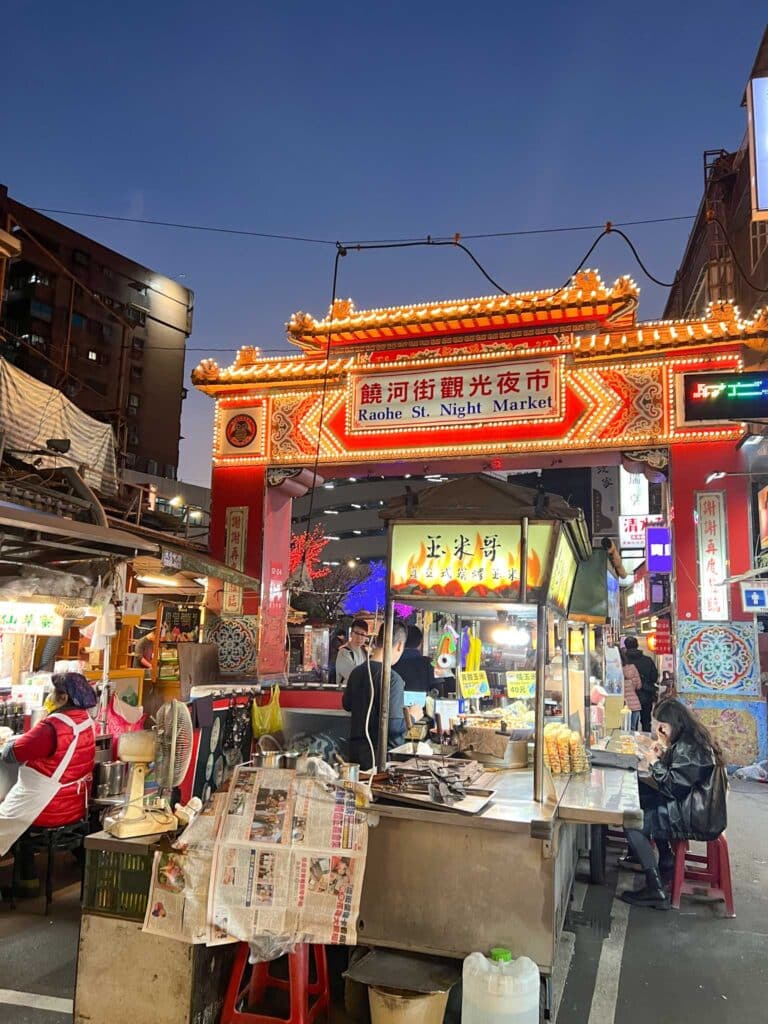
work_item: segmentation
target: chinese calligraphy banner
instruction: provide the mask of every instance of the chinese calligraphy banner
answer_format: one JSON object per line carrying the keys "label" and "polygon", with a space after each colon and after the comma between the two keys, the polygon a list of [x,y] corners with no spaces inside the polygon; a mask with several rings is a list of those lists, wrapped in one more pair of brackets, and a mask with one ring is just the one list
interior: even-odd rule
{"label": "chinese calligraphy banner", "polygon": [[725,494],[721,492],[696,492],[697,522],[696,526],[700,591],[700,616],[702,621],[727,621],[729,617],[728,589],[722,582],[727,575],[726,532],[726,517]]}
{"label": "chinese calligraphy banner", "polygon": [[596,536],[612,536],[616,534],[618,529],[619,495],[619,467],[615,466],[593,467],[591,473],[592,505],[592,533]]}
{"label": "chinese calligraphy banner", "polygon": [[[520,523],[487,525],[451,524],[395,524],[392,531],[390,589],[392,596],[462,598],[519,600],[520,590]],[[549,569],[552,523],[536,523],[529,526],[527,578],[529,600],[533,600],[535,592],[541,589]]]}
{"label": "chinese calligraphy banner", "polygon": [[[242,571],[244,564],[248,514],[248,507],[228,507],[226,511],[225,526],[225,564],[231,568]],[[222,608],[222,615],[243,615],[243,595],[242,588],[225,581]]]}
{"label": "chinese calligraphy banner", "polygon": [[410,427],[481,421],[525,421],[533,419],[558,419],[561,415],[561,377],[559,360],[555,358],[526,362],[477,363],[467,367],[456,366],[431,372],[426,368],[413,372],[351,375],[350,428],[354,431],[378,430],[400,425]]}

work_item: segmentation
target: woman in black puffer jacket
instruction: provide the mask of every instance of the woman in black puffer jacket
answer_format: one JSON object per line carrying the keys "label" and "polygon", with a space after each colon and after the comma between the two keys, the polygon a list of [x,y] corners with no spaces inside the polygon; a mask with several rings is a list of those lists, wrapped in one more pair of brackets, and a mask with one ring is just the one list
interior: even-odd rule
{"label": "woman in black puffer jacket", "polygon": [[[644,812],[643,830],[627,829],[626,834],[630,849],[646,875],[646,885],[638,891],[624,891],[620,897],[631,905],[668,909],[670,901],[664,890],[663,879],[673,873],[674,861],[670,840],[714,840],[725,830],[727,821],[726,802],[727,785],[722,755],[711,735],[686,706],[674,699],[661,701],[654,710],[659,742],[652,747],[647,756],[650,777],[647,784],[640,780],[641,805]],[[659,856],[658,865],[650,840],[655,843]]]}

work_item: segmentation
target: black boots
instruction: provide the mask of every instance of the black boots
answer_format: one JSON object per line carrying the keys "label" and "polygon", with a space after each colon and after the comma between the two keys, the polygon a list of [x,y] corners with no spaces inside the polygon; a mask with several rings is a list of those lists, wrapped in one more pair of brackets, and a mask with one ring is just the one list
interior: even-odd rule
{"label": "black boots", "polygon": [[620,894],[620,899],[632,906],[645,907],[667,911],[670,907],[670,899],[664,888],[658,870],[652,871],[646,871],[646,885],[639,890],[626,890]]}

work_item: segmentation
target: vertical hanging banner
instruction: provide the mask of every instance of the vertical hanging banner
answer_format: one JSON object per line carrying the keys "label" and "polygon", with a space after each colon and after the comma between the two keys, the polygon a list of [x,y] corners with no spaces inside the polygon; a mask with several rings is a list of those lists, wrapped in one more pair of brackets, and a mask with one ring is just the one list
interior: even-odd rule
{"label": "vertical hanging banner", "polygon": [[727,621],[729,617],[728,587],[722,584],[727,575],[727,548],[725,492],[696,492],[696,525],[700,595],[700,616],[702,621]]}
{"label": "vertical hanging banner", "polygon": [[647,516],[649,512],[649,487],[647,478],[641,473],[631,473],[621,466],[620,471],[620,515],[625,516]]}
{"label": "vertical hanging banner", "polygon": [[615,536],[618,531],[619,499],[619,466],[606,466],[604,467],[593,467],[591,471],[592,514],[593,536]]}
{"label": "vertical hanging banner", "polygon": [[[225,564],[229,567],[243,572],[246,544],[248,516],[248,507],[228,507],[226,511],[225,528]],[[222,615],[238,616],[243,614],[243,591],[241,587],[225,581],[223,590]]]}
{"label": "vertical hanging banner", "polygon": [[261,677],[280,675],[286,671],[287,659],[287,619],[289,603],[286,581],[289,573],[290,535],[292,502],[285,490],[279,487],[268,487],[265,501],[265,520],[264,531],[260,627],[257,669]]}

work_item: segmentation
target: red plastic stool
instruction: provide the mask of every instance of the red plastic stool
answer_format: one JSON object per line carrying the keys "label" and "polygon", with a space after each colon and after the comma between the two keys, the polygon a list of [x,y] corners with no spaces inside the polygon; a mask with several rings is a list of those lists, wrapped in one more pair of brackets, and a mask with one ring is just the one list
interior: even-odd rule
{"label": "red plastic stool", "polygon": [[689,843],[683,840],[675,842],[675,868],[671,894],[671,906],[679,910],[681,895],[702,895],[725,901],[726,917],[735,917],[728,847],[726,838],[723,833],[717,840],[707,842],[707,852],[705,857],[689,853]]}
{"label": "red plastic stool", "polygon": [[[250,980],[246,983],[245,978],[248,968],[249,946],[242,942],[238,948],[221,1015],[220,1024],[310,1024],[322,1013],[329,1013],[330,997],[325,949],[324,945],[299,945],[294,952],[288,954],[288,979],[275,978],[270,972],[270,963],[257,963],[252,966]],[[258,1012],[258,1007],[268,988],[289,991],[290,1007],[288,1017],[277,1017]],[[309,967],[309,948],[314,952],[316,979],[310,982]]]}

